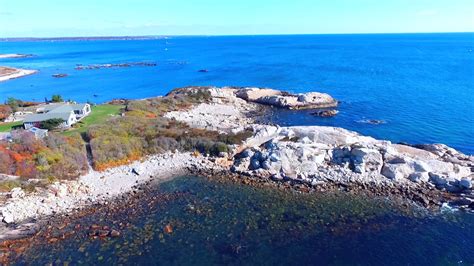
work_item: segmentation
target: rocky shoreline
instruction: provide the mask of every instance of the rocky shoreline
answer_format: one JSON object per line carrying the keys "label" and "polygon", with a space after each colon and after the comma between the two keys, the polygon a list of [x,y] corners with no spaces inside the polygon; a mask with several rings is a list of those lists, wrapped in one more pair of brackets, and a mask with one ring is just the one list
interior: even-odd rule
{"label": "rocky shoreline", "polygon": [[[312,96],[318,93],[310,93],[299,95],[293,95],[268,89],[244,88],[208,88],[213,98],[213,102],[199,105],[190,110],[166,114],[170,117],[197,127],[209,128],[222,131],[235,131],[250,127],[254,133],[243,145],[236,147],[230,158],[232,165],[230,170],[234,173],[258,179],[269,179],[279,182],[287,182],[314,187],[323,185],[349,187],[361,185],[365,188],[383,188],[408,189],[408,198],[419,198],[423,205],[439,205],[448,201],[467,209],[474,209],[474,200],[472,180],[474,176],[474,157],[463,154],[445,145],[435,144],[412,146],[392,143],[388,141],[379,140],[340,128],[317,126],[291,127],[281,127],[277,125],[268,125],[256,122],[263,114],[256,116],[248,110],[255,108],[255,102],[278,108],[298,109],[315,106]],[[323,96],[316,100],[321,109],[338,102],[331,97]],[[433,195],[433,199],[421,199],[422,197],[411,195],[411,191],[421,190],[424,195]],[[233,108],[233,113],[218,113],[222,105]],[[280,100],[283,94],[298,102]],[[230,128],[224,121],[232,121]]]}
{"label": "rocky shoreline", "polygon": [[193,127],[224,132],[237,132],[250,129],[254,134],[241,145],[236,145],[228,152],[216,157],[189,153],[171,152],[150,157],[127,166],[117,167],[101,173],[92,171],[78,180],[54,184],[40,192],[30,195],[18,190],[13,191],[11,197],[0,209],[3,222],[13,225],[0,229],[0,240],[20,238],[34,231],[34,226],[29,224],[18,227],[13,226],[19,223],[34,222],[51,216],[77,211],[94,204],[108,204],[116,198],[140,189],[141,185],[187,174],[215,178],[225,178],[256,186],[267,185],[308,193],[319,193],[336,190],[352,193],[368,193],[372,195],[397,197],[434,210],[448,202],[468,211],[474,209],[474,198],[472,187],[474,157],[463,154],[441,144],[415,146],[401,145],[368,137],[340,128],[314,126],[308,127],[283,127],[258,123],[267,107],[295,109],[308,108],[325,108],[338,103],[332,97],[315,93],[297,95],[253,88],[236,88],[192,87],[185,90],[205,90],[212,96],[209,102],[197,104],[186,110],[169,112],[165,116],[188,124]]}

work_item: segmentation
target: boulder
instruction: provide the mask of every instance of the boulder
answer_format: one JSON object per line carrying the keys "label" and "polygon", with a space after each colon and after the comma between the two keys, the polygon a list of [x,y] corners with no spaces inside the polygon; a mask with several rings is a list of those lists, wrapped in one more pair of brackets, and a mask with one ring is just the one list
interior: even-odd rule
{"label": "boulder", "polygon": [[254,152],[250,149],[245,149],[241,154],[241,158],[248,158],[253,156],[254,154]]}
{"label": "boulder", "polygon": [[303,107],[310,108],[318,108],[333,107],[337,106],[337,101],[328,94],[324,93],[314,92],[311,92],[307,93],[298,95],[298,102],[301,102]]}
{"label": "boulder", "polygon": [[256,101],[263,97],[273,96],[277,95],[281,95],[281,91],[276,90],[272,89],[249,88],[248,88],[244,88],[246,89],[240,89],[236,91],[236,96],[247,101]]}
{"label": "boulder", "polygon": [[382,155],[379,151],[375,149],[363,148],[353,148],[351,151],[351,161],[355,172],[358,173],[373,172],[380,173],[383,165],[383,159]]}
{"label": "boulder", "polygon": [[409,175],[408,178],[409,179],[413,182],[418,182],[416,183],[423,182],[428,182],[430,178],[428,172],[416,172]]}
{"label": "boulder", "polygon": [[253,158],[250,162],[250,164],[249,169],[252,170],[256,170],[260,168],[261,166],[260,160],[256,159],[258,158]]}
{"label": "boulder", "polygon": [[15,221],[14,218],[13,214],[9,212],[2,212],[3,219],[3,223],[4,222],[8,224],[13,223]]}
{"label": "boulder", "polygon": [[269,157],[269,160],[273,162],[276,162],[280,160],[279,156],[277,154],[273,153],[271,153]]}
{"label": "boulder", "polygon": [[261,167],[266,170],[270,170],[271,169],[271,165],[270,161],[266,160],[267,161],[263,161],[261,164]]}
{"label": "boulder", "polygon": [[430,172],[429,175],[430,179],[429,180],[430,182],[437,186],[441,186],[442,187],[447,185],[448,181],[448,176],[447,176],[443,174],[436,173]]}
{"label": "boulder", "polygon": [[20,198],[26,197],[24,196],[26,195],[22,188],[18,187],[16,187],[11,190],[11,198],[15,199]]}
{"label": "boulder", "polygon": [[399,164],[392,164],[388,163],[383,166],[382,171],[381,173],[386,177],[393,180],[400,180],[406,178],[412,173],[413,173],[413,170],[409,165],[401,163]]}
{"label": "boulder", "polygon": [[462,189],[471,189],[472,187],[472,180],[468,179],[461,179],[458,183],[459,187]]}

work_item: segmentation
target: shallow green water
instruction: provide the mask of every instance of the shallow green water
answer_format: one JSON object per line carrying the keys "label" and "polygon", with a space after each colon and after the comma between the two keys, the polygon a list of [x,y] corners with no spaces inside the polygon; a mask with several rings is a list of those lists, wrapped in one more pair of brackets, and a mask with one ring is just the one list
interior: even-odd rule
{"label": "shallow green water", "polygon": [[[420,211],[397,206],[386,200],[345,194],[305,195],[271,189],[263,189],[231,183],[211,181],[205,178],[183,177],[162,184],[131,208],[104,209],[75,221],[84,226],[71,238],[48,245],[35,245],[15,261],[19,263],[32,262],[37,264],[69,262],[73,264],[123,264],[162,265],[257,264],[270,265],[295,264],[339,265],[343,264],[402,265],[464,264],[471,265],[474,261],[474,215],[459,212],[433,216]],[[107,225],[114,229],[128,222],[129,226],[121,230],[121,236],[116,238],[94,239],[88,236],[88,227],[92,224]]]}

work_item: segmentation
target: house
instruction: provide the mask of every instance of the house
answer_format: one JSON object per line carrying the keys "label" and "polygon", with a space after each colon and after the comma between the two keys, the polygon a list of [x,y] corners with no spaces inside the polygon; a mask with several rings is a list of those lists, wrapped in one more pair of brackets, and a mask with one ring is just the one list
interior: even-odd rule
{"label": "house", "polygon": [[49,104],[37,109],[35,114],[28,116],[23,120],[25,129],[29,129],[33,127],[39,128],[42,122],[52,119],[61,119],[65,121],[60,125],[60,128],[69,128],[76,123],[91,113],[91,106],[88,104],[56,103],[53,104]]}

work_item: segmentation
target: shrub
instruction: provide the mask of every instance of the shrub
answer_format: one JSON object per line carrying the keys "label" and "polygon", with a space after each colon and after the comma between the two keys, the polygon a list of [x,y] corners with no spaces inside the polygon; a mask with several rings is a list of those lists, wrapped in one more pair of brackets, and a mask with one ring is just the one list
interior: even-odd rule
{"label": "shrub", "polygon": [[65,120],[58,118],[52,118],[54,119],[49,119],[41,122],[40,124],[40,128],[49,130],[53,130],[57,128],[63,123],[65,122]]}
{"label": "shrub", "polygon": [[52,102],[58,103],[59,102],[64,102],[64,101],[61,95],[52,95]]}

